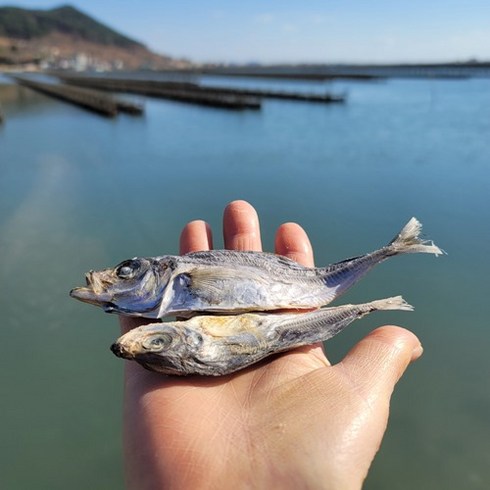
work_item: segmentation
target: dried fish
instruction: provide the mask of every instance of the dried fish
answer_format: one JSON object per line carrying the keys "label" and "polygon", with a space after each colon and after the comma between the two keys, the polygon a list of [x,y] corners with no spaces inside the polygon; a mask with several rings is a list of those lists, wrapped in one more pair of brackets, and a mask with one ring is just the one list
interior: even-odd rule
{"label": "dried fish", "polygon": [[371,253],[342,261],[326,267],[308,268],[284,257],[268,253],[215,250],[191,253],[181,256],[165,256],[153,258],[136,258],[125,261],[113,268],[89,272],[86,276],[87,286],[73,289],[70,294],[76,299],[102,307],[107,312],[150,318],[161,318],[172,315],[187,316],[197,313],[235,314],[253,311],[269,311],[285,309],[311,309],[326,305],[346,291],[376,265],[390,257],[408,253],[429,253],[437,255],[443,253],[437,246],[420,238],[421,224],[413,217],[395,238],[387,245]]}
{"label": "dried fish", "polygon": [[401,296],[356,305],[346,305],[321,309],[306,313],[272,314],[248,313],[232,316],[219,316],[205,315],[197,316],[185,321],[157,323],[145,325],[132,330],[121,337],[110,347],[114,354],[125,359],[134,360],[149,370],[172,375],[189,375],[193,374],[217,376],[229,374],[253,364],[272,354],[286,351],[298,347],[326,340],[334,336],[355,320],[377,310],[412,310],[411,305],[407,304]]}

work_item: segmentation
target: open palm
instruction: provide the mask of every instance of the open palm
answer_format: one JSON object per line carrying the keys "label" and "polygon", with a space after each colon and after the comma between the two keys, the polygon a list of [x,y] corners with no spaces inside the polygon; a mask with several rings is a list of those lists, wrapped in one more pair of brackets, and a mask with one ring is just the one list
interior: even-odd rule
{"label": "open palm", "polygon": [[[237,373],[219,378],[195,377],[168,377],[146,371],[136,363],[126,362],[125,385],[125,458],[128,486],[135,489],[265,488],[360,488],[381,441],[388,419],[389,400],[395,384],[410,362],[421,355],[422,349],[418,340],[413,334],[399,327],[383,327],[374,331],[356,345],[339,364],[331,366],[320,345],[301,348],[271,358]],[[234,201],[224,211],[224,230],[225,248],[240,250],[261,250],[259,223],[255,210],[245,201]],[[307,236],[299,225],[291,223],[280,226],[276,236],[276,252],[308,266],[313,266],[313,253]],[[181,253],[213,248],[211,231],[204,221],[193,221],[185,227],[181,236]],[[123,332],[143,322],[130,318],[121,318]]]}

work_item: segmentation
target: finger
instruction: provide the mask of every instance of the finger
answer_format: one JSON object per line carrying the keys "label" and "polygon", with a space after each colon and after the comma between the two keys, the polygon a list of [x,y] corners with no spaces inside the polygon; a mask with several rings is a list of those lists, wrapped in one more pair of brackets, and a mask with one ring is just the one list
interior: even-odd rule
{"label": "finger", "polygon": [[[285,256],[305,266],[310,267],[314,267],[314,258],[311,243],[306,233],[302,227],[295,223],[285,223],[278,228],[275,239],[275,253]],[[298,349],[297,352],[305,352],[311,357],[315,357],[325,364],[330,365],[329,360],[326,358],[322,342],[309,347],[308,348]]]}
{"label": "finger", "polygon": [[188,223],[183,229],[180,238],[180,254],[185,254],[190,252],[208,250],[213,248],[212,239],[212,233],[209,224],[201,220],[196,220]]}
{"label": "finger", "polygon": [[226,249],[237,250],[246,250],[259,251],[262,249],[260,233],[260,228],[258,216],[254,208],[248,202],[239,200],[231,202],[224,210],[223,221],[224,244]]}
{"label": "finger", "polygon": [[312,246],[306,233],[301,226],[295,223],[285,223],[278,228],[275,240],[275,251],[276,253],[287,257],[305,266],[313,267],[314,261]]}
{"label": "finger", "polygon": [[357,387],[368,397],[390,397],[395,385],[411,362],[419,358],[422,354],[423,350],[419,340],[413,333],[400,327],[390,326],[377,328],[356,344],[337,367],[344,369]]}
{"label": "finger", "polygon": [[121,334],[124,334],[135,328],[149,322],[139,318],[123,316],[119,316],[119,320],[120,324]]}

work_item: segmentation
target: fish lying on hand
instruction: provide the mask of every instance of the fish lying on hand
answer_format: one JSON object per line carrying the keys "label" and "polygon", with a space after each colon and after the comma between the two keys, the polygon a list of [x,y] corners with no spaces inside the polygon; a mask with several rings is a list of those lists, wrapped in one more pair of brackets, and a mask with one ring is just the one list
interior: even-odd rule
{"label": "fish lying on hand", "polygon": [[149,324],[134,329],[119,338],[111,347],[114,354],[125,359],[134,360],[149,370],[172,375],[189,375],[193,374],[217,376],[226,375],[251,365],[273,354],[327,340],[337,334],[353,321],[376,310],[412,310],[411,306],[399,296],[358,305],[346,305],[321,309],[305,313],[274,314],[258,313],[247,313],[234,316],[200,315],[184,321]]}
{"label": "fish lying on hand", "polygon": [[113,268],[86,273],[87,286],[73,289],[70,294],[73,298],[102,307],[106,312],[149,318],[161,318],[172,315],[189,316],[198,313],[236,314],[253,311],[268,311],[288,309],[308,310],[326,305],[346,291],[376,265],[390,257],[408,253],[431,253],[437,255],[443,253],[437,246],[420,238],[421,224],[413,217],[395,238],[387,245],[371,253],[342,261],[326,267],[312,268],[303,266],[285,257],[263,252],[246,252],[226,250],[214,250],[190,253],[182,256],[169,255],[153,258],[136,258],[125,261]]}

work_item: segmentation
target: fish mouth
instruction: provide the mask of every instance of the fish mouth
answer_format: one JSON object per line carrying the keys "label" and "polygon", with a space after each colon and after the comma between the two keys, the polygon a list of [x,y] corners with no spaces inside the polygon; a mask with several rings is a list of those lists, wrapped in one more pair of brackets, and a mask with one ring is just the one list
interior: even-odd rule
{"label": "fish mouth", "polygon": [[97,293],[90,287],[78,287],[71,290],[69,294],[72,297],[83,302],[100,306],[109,303],[111,299],[111,295],[104,293]]}
{"label": "fish mouth", "polygon": [[110,349],[116,356],[127,360],[131,360],[135,357],[127,351],[120,343],[116,342],[111,345]]}
{"label": "fish mouth", "polygon": [[89,272],[85,274],[86,287],[79,287],[75,288],[70,291],[70,296],[83,302],[96,305],[97,306],[104,306],[110,303],[112,299],[112,296],[106,292],[107,286],[111,283],[94,271],[89,271]]}

